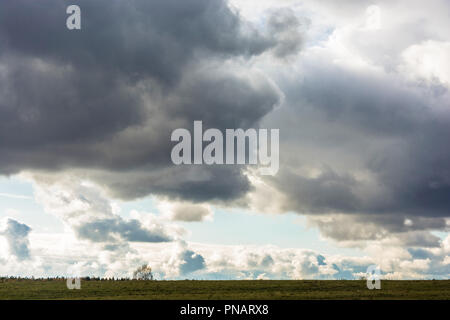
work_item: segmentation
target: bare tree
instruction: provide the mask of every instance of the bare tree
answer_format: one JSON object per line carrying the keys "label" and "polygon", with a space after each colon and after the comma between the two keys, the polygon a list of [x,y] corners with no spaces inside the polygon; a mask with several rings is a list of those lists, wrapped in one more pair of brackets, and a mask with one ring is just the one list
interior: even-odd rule
{"label": "bare tree", "polygon": [[146,264],[145,264],[137,268],[133,273],[133,278],[139,280],[153,280],[153,276],[151,267]]}

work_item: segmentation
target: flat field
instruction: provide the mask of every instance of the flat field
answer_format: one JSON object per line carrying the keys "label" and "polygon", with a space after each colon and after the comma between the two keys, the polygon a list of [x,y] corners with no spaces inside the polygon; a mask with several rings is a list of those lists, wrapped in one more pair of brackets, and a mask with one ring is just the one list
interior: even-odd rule
{"label": "flat field", "polygon": [[359,280],[294,280],[280,281],[276,280],[202,281],[193,280],[177,281],[147,281],[127,280],[123,281],[101,280],[81,280],[81,290],[68,290],[64,279],[44,280],[12,279],[1,279],[0,284],[0,299],[132,299],[136,300],[149,299],[164,299],[171,300],[182,299],[219,300],[223,299],[232,300],[261,299],[293,299],[297,300],[306,299],[435,299],[450,299],[450,280],[387,281],[381,280],[381,290],[368,290],[365,281]]}

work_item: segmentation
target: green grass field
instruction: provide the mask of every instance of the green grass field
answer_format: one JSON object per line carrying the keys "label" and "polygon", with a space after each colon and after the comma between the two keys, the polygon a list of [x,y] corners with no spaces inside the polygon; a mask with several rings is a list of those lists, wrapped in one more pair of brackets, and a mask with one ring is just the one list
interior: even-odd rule
{"label": "green grass field", "polygon": [[0,281],[0,299],[170,299],[194,299],[207,300],[234,299],[238,300],[253,299],[450,299],[450,280],[400,281],[381,281],[381,290],[367,290],[365,281],[347,280],[331,280],[327,281],[309,280],[267,281],[263,280],[249,281],[128,281],[81,281],[81,290],[68,290],[65,280],[23,280],[5,279]]}

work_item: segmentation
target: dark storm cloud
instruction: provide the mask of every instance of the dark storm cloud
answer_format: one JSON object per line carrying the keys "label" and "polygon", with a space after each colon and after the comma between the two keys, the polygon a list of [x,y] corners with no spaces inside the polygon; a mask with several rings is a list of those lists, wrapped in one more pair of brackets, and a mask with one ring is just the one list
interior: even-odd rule
{"label": "dark storm cloud", "polygon": [[76,4],[81,7],[82,17],[82,31],[69,32],[64,24],[67,18],[66,9],[70,2],[66,1],[45,0],[37,2],[8,0],[1,3],[1,39],[7,44],[10,50],[34,57],[45,57],[84,68],[101,68],[111,73],[118,72],[121,76],[136,77],[154,77],[168,84],[176,81],[186,65],[192,61],[194,53],[201,51],[223,55],[250,55],[257,54],[274,45],[273,41],[262,36],[248,27],[228,7],[226,2],[221,0],[191,0],[182,2],[175,0],[157,0],[149,1],[137,0],[127,1],[115,0],[111,1],[101,0],[97,1],[79,0]]}
{"label": "dark storm cloud", "polygon": [[140,123],[144,113],[144,106],[136,90],[126,84],[123,80],[112,78],[108,75],[98,71],[86,72],[80,72],[70,65],[63,65],[55,64],[44,59],[28,57],[16,57],[3,54],[0,58],[0,62],[5,69],[0,76],[1,91],[0,102],[0,125],[1,147],[7,150],[19,150],[27,148],[32,148],[98,141],[130,125]]}
{"label": "dark storm cloud", "polygon": [[[445,108],[448,102],[448,91],[439,86],[422,84],[405,85],[394,77],[374,75],[327,64],[320,65],[316,60],[314,64],[305,63],[301,78],[281,86],[286,95],[286,107],[269,117],[266,123],[273,127],[284,126],[281,152],[283,156],[280,173],[277,177],[266,178],[287,196],[284,209],[305,213],[324,214],[336,213],[351,214],[368,223],[373,223],[394,232],[427,229],[447,229],[445,218],[450,216],[450,149],[447,144],[450,137],[450,115]],[[345,227],[342,236],[339,230],[330,236],[341,239],[353,237]],[[320,170],[313,175],[305,174],[299,168],[310,166]],[[426,243],[437,242],[433,239],[422,239]],[[405,218],[410,219],[410,225],[405,225]],[[375,233],[367,237],[375,238]]]}
{"label": "dark storm cloud", "polygon": [[[183,181],[170,161],[170,134],[175,128],[192,126],[193,120],[204,120],[205,127],[228,128],[257,126],[260,119],[272,110],[282,97],[275,85],[261,73],[250,69],[245,63],[245,59],[277,48],[279,38],[259,32],[233,12],[224,0],[154,1],[135,0],[129,1],[76,1],[81,8],[82,29],[70,31],[66,28],[66,9],[70,2],[50,0],[37,1],[5,0],[0,3],[0,151],[0,173],[10,174],[26,170],[40,170],[53,171],[82,169],[96,177],[97,181],[106,185],[117,197],[132,198],[156,193],[197,200],[226,199],[239,197],[249,189],[249,183],[239,170],[229,167],[221,169],[200,168],[200,179]],[[165,172],[167,182],[159,172]]]}
{"label": "dark storm cloud", "polygon": [[189,73],[187,78],[182,80],[176,91],[168,96],[166,106],[169,116],[183,120],[187,120],[186,126],[193,127],[192,120],[197,119],[203,119],[205,131],[208,127],[222,129],[231,128],[248,128],[255,125],[255,120],[260,119],[272,110],[279,101],[280,97],[276,87],[267,79],[263,75],[241,70],[242,66],[228,66],[232,69],[227,71],[227,66],[218,68],[213,65],[201,66]]}
{"label": "dark storm cloud", "polygon": [[187,199],[194,202],[213,201],[221,202],[224,201],[231,201],[240,197],[246,192],[251,189],[250,183],[246,177],[242,175],[240,166],[178,166],[174,167],[158,167],[154,168],[150,167],[145,167],[130,171],[102,171],[78,172],[82,175],[87,175],[97,181],[101,181],[102,185],[108,190],[111,196],[128,200],[143,197],[150,193],[178,199]]}
{"label": "dark storm cloud", "polygon": [[298,212],[304,213],[343,212],[354,212],[359,206],[359,200],[352,192],[351,187],[355,185],[356,181],[350,176],[340,176],[332,171],[328,171],[315,178],[307,178],[294,174],[296,173],[282,171],[276,179],[281,182],[278,186],[279,190],[285,193],[288,193],[291,198],[291,205],[295,207]]}

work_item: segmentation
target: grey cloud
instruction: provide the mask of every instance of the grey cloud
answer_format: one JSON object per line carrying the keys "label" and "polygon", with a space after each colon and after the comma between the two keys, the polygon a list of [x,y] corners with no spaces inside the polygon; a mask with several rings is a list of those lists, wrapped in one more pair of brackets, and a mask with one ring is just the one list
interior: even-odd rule
{"label": "grey cloud", "polygon": [[181,258],[183,262],[181,263],[180,267],[180,271],[183,275],[191,273],[205,268],[205,261],[203,257],[201,255],[194,252],[190,250],[185,250],[182,255]]}
{"label": "grey cloud", "polygon": [[326,258],[324,256],[320,255],[317,256],[317,261],[319,266],[322,265],[326,265]]}
{"label": "grey cloud", "polygon": [[268,32],[276,39],[277,45],[273,48],[273,52],[276,57],[285,58],[299,53],[303,42],[303,37],[302,30],[305,27],[301,24],[307,24],[307,20],[301,22],[300,20],[292,9],[288,8],[281,8],[272,12],[268,22]]}
{"label": "grey cloud", "polygon": [[179,118],[186,121],[185,125],[192,127],[192,121],[196,119],[202,119],[207,130],[208,126],[212,128],[224,129],[233,127],[238,128],[248,128],[256,125],[258,120],[270,112],[280,101],[281,94],[276,86],[265,77],[250,70],[242,71],[243,65],[226,64],[219,67],[214,64],[206,64],[192,70],[184,80],[183,78],[175,93],[169,95],[165,104],[169,116]]}
{"label": "grey cloud", "polygon": [[212,216],[213,212],[211,208],[208,206],[192,204],[193,203],[178,203],[167,203],[165,208],[163,205],[160,209],[161,212],[170,219],[176,221],[185,221],[187,222],[202,221]]}
{"label": "grey cloud", "polygon": [[319,273],[319,270],[317,262],[313,262],[306,259],[303,261],[298,265],[299,269],[299,270],[303,276],[303,279],[307,279],[311,278],[315,276]]}
{"label": "grey cloud", "polygon": [[261,262],[261,266],[265,267],[269,267],[274,264],[274,261],[271,255],[268,254],[262,258]]}
{"label": "grey cloud", "polygon": [[196,202],[204,202],[208,201],[223,202],[230,202],[241,197],[245,193],[251,189],[251,185],[246,177],[242,175],[239,167],[232,167],[178,166],[173,168],[162,168],[159,170],[136,170],[133,172],[93,172],[90,176],[102,182],[113,197],[125,199],[133,199],[139,197],[144,197],[150,193],[182,200],[184,199]]}
{"label": "grey cloud", "polygon": [[347,175],[341,176],[330,170],[323,172],[320,176],[313,178],[306,178],[295,174],[295,173],[283,171],[275,178],[277,183],[278,190],[289,194],[289,203],[283,204],[287,207],[294,207],[298,212],[305,213],[311,213],[316,212],[320,213],[327,212],[353,212],[358,208],[359,200],[352,192],[352,187],[357,183],[352,177]]}
{"label": "grey cloud", "polygon": [[[412,220],[398,215],[374,214],[352,214],[340,213],[342,214],[312,215],[308,215],[308,223],[312,226],[317,226],[324,237],[338,241],[348,246],[366,247],[368,245],[378,241],[384,241],[387,243],[409,247],[435,248],[440,246],[440,238],[430,232],[430,230],[437,230],[445,228],[445,221],[442,222],[432,218],[426,219],[418,219]],[[410,221],[411,225],[405,223],[405,221]]]}
{"label": "grey cloud", "polygon": [[410,232],[404,233],[397,235],[403,245],[410,247],[419,247],[432,248],[440,246],[440,238],[434,235],[429,232],[423,231],[417,231],[415,232]]}
{"label": "grey cloud", "polygon": [[421,248],[408,248],[408,251],[414,259],[432,259],[436,258],[436,255],[429,251],[425,249]]}
{"label": "grey cloud", "polygon": [[361,278],[354,274],[363,274],[363,276],[367,276],[367,268],[373,263],[364,263],[353,261],[350,259],[344,259],[338,262],[331,265],[333,269],[337,271],[333,276],[334,279],[358,280]]}
{"label": "grey cloud", "polygon": [[166,275],[171,276],[181,277],[195,273],[196,274],[202,270],[206,269],[206,263],[204,257],[200,254],[190,249],[185,241],[179,240],[175,245],[171,254],[170,258],[161,266],[162,270]]}
{"label": "grey cloud", "polygon": [[121,243],[110,243],[106,244],[101,248],[106,251],[118,252],[122,252],[125,254],[130,251],[131,251],[128,243],[123,242]]}
{"label": "grey cloud", "polygon": [[113,242],[118,240],[134,242],[167,242],[172,240],[171,238],[162,232],[154,232],[144,228],[138,220],[131,220],[125,221],[118,217],[111,219],[101,219],[88,222],[74,227],[75,232],[80,239],[87,239],[96,242]]}
{"label": "grey cloud", "polygon": [[[0,74],[1,92],[0,105],[1,119],[0,134],[2,138],[1,147],[6,151],[6,163],[9,155],[13,156],[19,152],[33,154],[38,147],[55,148],[70,144],[80,144],[99,141],[108,137],[115,132],[119,131],[130,125],[139,124],[144,114],[144,107],[136,89],[129,86],[121,79],[111,79],[109,75],[98,72],[90,72],[84,73],[69,66],[56,64],[37,58],[20,58],[2,55],[0,59],[0,65],[4,66],[6,70]],[[8,170],[8,166],[4,166],[3,171]],[[19,158],[14,160],[25,162]]]}
{"label": "grey cloud", "polygon": [[0,235],[5,237],[8,243],[9,249],[11,254],[15,256],[20,260],[25,260],[30,258],[29,241],[28,236],[31,230],[31,228],[25,224],[23,224],[13,219],[8,218],[5,225],[6,227],[4,230],[0,231]]}
{"label": "grey cloud", "polygon": [[[311,214],[322,214],[339,213],[357,216],[357,220],[380,226],[382,230],[392,232],[405,232],[413,230],[447,230],[445,218],[450,216],[450,152],[446,145],[446,137],[450,137],[450,117],[444,109],[450,91],[435,90],[435,85],[417,84],[408,84],[389,74],[381,75],[360,72],[326,63],[319,59],[309,59],[302,64],[302,77],[294,81],[284,82],[282,75],[279,82],[286,98],[286,103],[277,111],[267,116],[264,125],[283,128],[280,151],[283,156],[278,176],[265,178],[286,196],[287,200],[281,204],[283,210]],[[337,239],[344,239],[345,235],[340,230],[342,226],[324,226],[322,231]],[[366,237],[372,238],[384,235],[371,232]],[[410,219],[413,223],[409,227],[404,225],[405,219]],[[365,236],[356,233],[348,234],[360,239]],[[309,174],[312,166],[317,172]]]}
{"label": "grey cloud", "polygon": [[387,236],[388,233],[386,228],[381,227],[378,221],[374,222],[363,215],[356,216],[350,215],[329,215],[331,216],[320,217],[314,216],[309,217],[309,223],[318,227],[322,234],[326,237],[339,241],[354,241],[375,240],[379,240]]}
{"label": "grey cloud", "polygon": [[[279,103],[281,94],[274,84],[261,73],[250,69],[244,61],[249,57],[263,53],[277,46],[277,39],[258,31],[229,8],[225,0],[159,1],[83,1],[76,2],[82,9],[82,31],[68,31],[65,26],[67,2],[50,0],[33,3],[7,0],[0,3],[0,39],[2,46],[0,57],[0,130],[1,174],[11,174],[26,170],[60,171],[81,169],[85,173],[90,172],[102,184],[107,184],[112,194],[126,199],[144,196],[153,193],[194,200],[227,200],[237,198],[249,190],[249,183],[239,168],[200,168],[201,175],[211,177],[195,183],[177,177],[177,187],[170,179],[180,171],[170,162],[170,135],[173,129],[192,125],[193,120],[203,120],[207,127],[225,128],[258,126],[259,121]],[[159,172],[169,172],[167,182]],[[126,183],[135,179],[136,184]]]}

